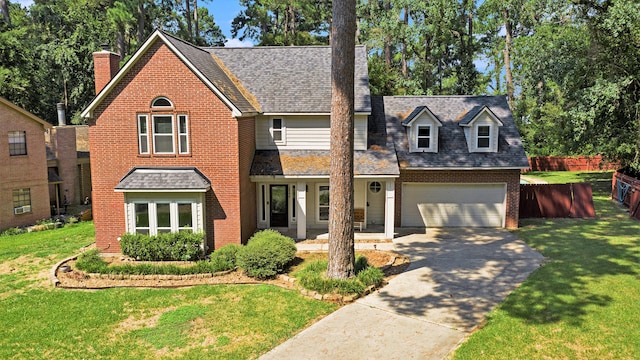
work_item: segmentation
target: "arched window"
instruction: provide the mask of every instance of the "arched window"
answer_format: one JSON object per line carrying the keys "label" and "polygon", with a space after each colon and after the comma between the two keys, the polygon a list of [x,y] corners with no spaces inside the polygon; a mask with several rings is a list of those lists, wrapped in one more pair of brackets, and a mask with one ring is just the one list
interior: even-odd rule
{"label": "arched window", "polygon": [[171,108],[174,106],[173,105],[170,100],[165,97],[158,97],[152,101],[151,107],[154,108]]}

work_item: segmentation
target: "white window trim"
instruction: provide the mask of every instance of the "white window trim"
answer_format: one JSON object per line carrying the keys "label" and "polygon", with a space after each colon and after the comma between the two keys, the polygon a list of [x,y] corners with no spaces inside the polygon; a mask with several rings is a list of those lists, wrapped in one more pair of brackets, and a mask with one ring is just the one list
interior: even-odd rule
{"label": "white window trim", "polygon": [[[484,124],[476,124],[474,128],[474,148],[476,152],[495,152],[494,145],[493,137],[494,131],[494,126],[491,124],[482,123]],[[479,127],[489,127],[489,136],[479,136]],[[489,147],[479,147],[478,142],[480,138],[484,139],[488,139],[489,143]]]}
{"label": "white window trim", "polygon": [[[433,137],[434,132],[433,131],[434,127],[430,124],[417,124],[415,127],[415,147],[418,152],[425,152],[432,151],[433,149],[434,144]],[[420,147],[419,144],[419,139],[421,139],[422,138],[428,138],[429,140],[429,147]],[[420,136],[419,133],[420,128],[429,128],[429,136]]]}
{"label": "white window trim", "polygon": [[[159,97],[154,98],[151,103],[151,108],[156,109],[160,109],[164,110],[173,109],[174,107],[173,103],[168,98],[163,96],[159,96]],[[164,106],[154,105],[155,102],[162,99],[165,100],[171,105],[167,106]]]}
{"label": "white window trim", "polygon": [[[178,148],[179,154],[189,154],[190,150],[189,151],[190,147],[189,141],[190,143],[189,134],[189,122],[188,115],[186,114],[178,114],[177,116],[178,120],[177,122],[178,144]],[[185,118],[185,131],[186,132],[182,133],[180,127],[180,122],[181,118]],[[182,149],[182,145],[181,138],[183,136],[185,136],[186,140],[186,149]]]}
{"label": "white window trim", "polygon": [[200,196],[182,197],[177,198],[171,197],[162,197],[154,198],[136,197],[132,199],[127,199],[125,205],[127,210],[130,214],[127,218],[127,226],[128,232],[136,234],[137,230],[135,218],[136,215],[135,210],[135,204],[147,204],[149,216],[149,235],[158,235],[157,210],[157,204],[170,204],[170,216],[171,232],[176,232],[180,231],[179,224],[179,213],[178,204],[191,204],[191,215],[192,217],[190,229],[194,232],[198,232],[203,231],[204,219],[199,219],[200,213],[198,207],[202,205]]}
{"label": "white window trim", "polygon": [[[149,128],[148,115],[144,114],[139,114],[137,117],[138,136],[139,148],[139,154],[150,154],[151,148],[150,150],[149,133]],[[140,125],[143,118],[146,126],[146,133],[141,133],[141,127]],[[147,150],[146,152],[142,152],[143,136],[146,136],[146,146]]]}
{"label": "white window trim", "polygon": [[[329,220],[321,220],[320,217],[320,206],[321,208],[320,201],[320,188],[325,186],[329,188],[329,192],[330,190],[329,183],[318,183],[316,186],[316,192],[315,196],[316,200],[316,222],[319,223],[323,224],[328,223]],[[322,207],[326,207],[330,210],[330,204],[326,205],[322,205]]]}
{"label": "white window trim", "polygon": [[[269,119],[269,130],[271,137],[271,139],[275,145],[286,145],[286,128],[285,119],[282,117],[274,117]],[[278,118],[281,122],[281,128],[279,129],[274,129],[274,120],[278,120]],[[274,132],[280,132],[281,134],[281,140],[275,140]]]}
{"label": "white window trim", "polygon": [[289,187],[288,199],[289,205],[290,223],[296,224],[297,220],[297,216],[298,214],[296,206],[296,185],[294,184],[290,184]]}
{"label": "white window trim", "polygon": [[[175,125],[175,118],[173,114],[158,114],[156,115],[152,115],[152,131],[151,131],[153,138],[153,153],[162,155],[163,154],[175,154],[176,147],[175,140],[175,134],[176,130]],[[171,136],[172,152],[158,152],[156,145],[156,136],[160,136],[167,137],[170,135],[166,134],[156,134],[155,129],[155,119],[158,117],[171,117],[171,127],[172,131],[170,136]]]}

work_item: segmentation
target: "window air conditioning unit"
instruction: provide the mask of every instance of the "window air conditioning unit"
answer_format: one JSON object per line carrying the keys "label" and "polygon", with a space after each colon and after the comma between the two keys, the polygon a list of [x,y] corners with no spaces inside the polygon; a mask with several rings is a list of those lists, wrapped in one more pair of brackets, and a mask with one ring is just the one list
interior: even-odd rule
{"label": "window air conditioning unit", "polygon": [[27,213],[31,211],[31,206],[29,205],[25,205],[27,206],[23,206],[14,208],[14,214],[20,214]]}

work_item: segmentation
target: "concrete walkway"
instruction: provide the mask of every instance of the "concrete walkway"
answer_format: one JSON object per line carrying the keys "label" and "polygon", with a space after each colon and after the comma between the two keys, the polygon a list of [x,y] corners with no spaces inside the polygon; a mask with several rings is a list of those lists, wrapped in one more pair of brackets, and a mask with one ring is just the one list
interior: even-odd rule
{"label": "concrete walkway", "polygon": [[423,231],[394,239],[396,251],[410,256],[411,264],[407,271],[392,279],[389,284],[379,291],[342,308],[316,323],[263,356],[262,359],[441,359],[454,350],[469,333],[482,322],[488,312],[497,305],[541,264],[543,257],[508,231],[499,229],[428,229],[425,235]]}

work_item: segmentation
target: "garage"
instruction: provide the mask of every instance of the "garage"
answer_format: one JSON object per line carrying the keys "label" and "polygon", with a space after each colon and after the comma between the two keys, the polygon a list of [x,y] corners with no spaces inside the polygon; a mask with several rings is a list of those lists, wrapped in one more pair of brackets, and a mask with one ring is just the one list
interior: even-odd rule
{"label": "garage", "polygon": [[506,184],[502,183],[447,184],[425,183],[404,183],[402,189],[402,213],[401,226],[408,227],[505,227]]}

